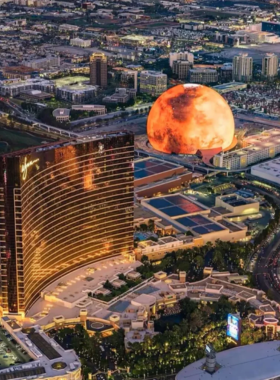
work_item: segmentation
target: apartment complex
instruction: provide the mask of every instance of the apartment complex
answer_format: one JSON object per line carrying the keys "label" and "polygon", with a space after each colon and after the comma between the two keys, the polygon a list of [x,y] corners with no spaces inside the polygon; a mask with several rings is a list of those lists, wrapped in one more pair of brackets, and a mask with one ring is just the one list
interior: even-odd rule
{"label": "apartment complex", "polygon": [[248,56],[248,54],[238,54],[240,55],[234,57],[233,60],[233,80],[236,81],[243,82],[247,82],[251,80],[252,79],[253,69],[253,58]]}
{"label": "apartment complex", "polygon": [[267,55],[263,57],[262,62],[262,75],[266,77],[273,77],[277,76],[278,72],[279,63],[278,56],[275,54],[265,54]]}
{"label": "apartment complex", "polygon": [[145,70],[140,73],[140,92],[145,93],[147,93],[153,96],[158,96],[162,94],[167,88],[167,75],[157,71],[151,71]]}
{"label": "apartment complex", "polygon": [[16,96],[25,91],[32,90],[38,90],[49,93],[53,93],[55,88],[55,84],[53,81],[47,80],[41,78],[37,78],[31,79],[33,78],[25,80],[15,79],[13,79],[0,81],[0,94],[3,96],[7,96],[12,97]]}
{"label": "apartment complex", "polygon": [[1,297],[1,305],[5,313],[24,314],[38,298],[42,290],[51,282],[76,269],[103,258],[122,254],[129,255],[133,248],[133,170],[134,142],[133,135],[126,133],[116,133],[111,135],[95,136],[86,142],[77,140],[49,144],[3,155],[0,159],[0,198],[1,215],[0,226],[1,240],[0,255],[1,259],[0,272],[2,290]]}

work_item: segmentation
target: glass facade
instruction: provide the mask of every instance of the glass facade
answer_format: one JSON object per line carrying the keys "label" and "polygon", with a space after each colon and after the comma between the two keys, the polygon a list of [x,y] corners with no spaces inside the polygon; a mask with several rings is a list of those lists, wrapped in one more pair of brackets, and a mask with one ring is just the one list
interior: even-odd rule
{"label": "glass facade", "polygon": [[1,160],[0,207],[2,304],[5,311],[12,313],[26,312],[36,300],[47,285],[64,274],[99,259],[116,255],[131,253],[133,249],[133,164],[134,146],[133,135],[126,133],[120,133],[84,143],[72,142],[32,149],[28,153],[20,152],[3,156]]}

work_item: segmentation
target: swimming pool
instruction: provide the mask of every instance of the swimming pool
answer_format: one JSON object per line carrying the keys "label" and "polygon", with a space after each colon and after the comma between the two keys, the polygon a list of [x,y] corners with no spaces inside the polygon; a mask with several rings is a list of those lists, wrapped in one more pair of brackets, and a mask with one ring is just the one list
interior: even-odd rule
{"label": "swimming pool", "polygon": [[137,238],[141,241],[146,240],[147,238],[147,234],[142,232],[137,232],[135,233],[134,234],[134,239]]}

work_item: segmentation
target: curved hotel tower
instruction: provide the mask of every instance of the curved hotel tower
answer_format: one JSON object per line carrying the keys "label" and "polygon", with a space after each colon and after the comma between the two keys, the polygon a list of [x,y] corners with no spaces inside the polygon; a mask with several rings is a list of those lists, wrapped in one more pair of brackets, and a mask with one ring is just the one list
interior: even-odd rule
{"label": "curved hotel tower", "polygon": [[41,291],[52,281],[73,270],[105,257],[131,253],[133,249],[133,168],[134,142],[133,135],[126,133],[119,133],[94,138],[86,142],[77,140],[47,145],[4,155],[0,159],[0,244],[1,264],[0,270],[2,291],[1,299],[4,312],[25,314],[39,296]]}

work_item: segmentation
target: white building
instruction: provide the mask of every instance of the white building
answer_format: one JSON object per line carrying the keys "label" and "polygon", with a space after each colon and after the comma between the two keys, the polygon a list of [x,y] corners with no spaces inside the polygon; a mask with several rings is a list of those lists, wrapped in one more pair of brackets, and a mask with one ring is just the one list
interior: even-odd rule
{"label": "white building", "polygon": [[76,26],[77,25],[65,24],[61,24],[59,27],[59,31],[62,32],[69,32],[73,31],[75,32],[79,31],[80,27]]}
{"label": "white building", "polygon": [[70,115],[70,109],[64,108],[58,108],[54,110],[52,114],[57,119],[55,120],[61,122],[65,122],[69,121]]}
{"label": "white building", "polygon": [[244,139],[243,144],[244,148],[229,152],[221,152],[213,157],[213,162],[214,166],[226,168],[230,170],[241,169],[251,165],[265,159],[272,158],[276,155],[280,153],[280,130],[276,129],[272,129],[264,131],[260,134],[250,136]]}
{"label": "white building", "polygon": [[191,53],[187,51],[183,51],[185,52],[173,52],[169,53],[169,65],[172,69],[173,65],[173,62],[178,60],[187,61],[191,63],[192,65],[194,62],[194,55]]}
{"label": "white building", "polygon": [[39,326],[34,326],[29,329],[24,329],[14,320],[10,319],[6,316],[1,319],[1,325],[5,332],[5,336],[10,336],[15,342],[15,353],[17,350],[16,345],[19,345],[22,352],[29,356],[31,361],[27,363],[14,365],[0,370],[0,378],[3,379],[46,380],[82,380],[81,369],[81,364],[74,350],[65,350],[54,340],[47,336]]}
{"label": "white building", "polygon": [[91,47],[91,40],[86,40],[79,38],[75,38],[70,40],[70,45],[84,48]]}
{"label": "white building", "polygon": [[167,88],[167,75],[157,71],[151,71],[145,70],[140,73],[140,92],[145,93],[147,93],[153,96],[158,96],[162,94]]}
{"label": "white building", "polygon": [[262,60],[262,75],[268,77],[273,77],[277,76],[278,72],[279,62],[278,57],[277,55],[272,53],[270,54],[268,53]]}
{"label": "white building", "polygon": [[106,107],[103,105],[92,105],[88,104],[86,105],[72,105],[72,107],[70,107],[74,110],[91,112],[92,111],[99,115],[103,115],[106,114]]}
{"label": "white building", "polygon": [[252,166],[251,170],[251,174],[253,175],[269,181],[280,185],[280,158],[278,158],[256,165]]}
{"label": "white building", "polygon": [[234,57],[233,60],[233,80],[241,82],[247,82],[251,80],[252,79],[253,69],[253,59],[252,57],[248,57],[248,54],[238,54],[240,55]]}

